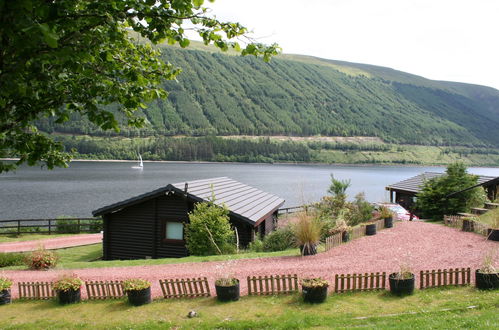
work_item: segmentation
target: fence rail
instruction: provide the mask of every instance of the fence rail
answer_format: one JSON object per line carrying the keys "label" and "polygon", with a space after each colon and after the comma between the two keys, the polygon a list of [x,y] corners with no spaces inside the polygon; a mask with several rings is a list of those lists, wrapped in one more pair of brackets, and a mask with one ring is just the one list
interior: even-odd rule
{"label": "fence rail", "polygon": [[[454,228],[462,229],[463,227],[463,220],[467,217],[459,215],[454,215],[450,216],[446,215],[444,217],[444,224]],[[489,226],[481,222],[470,219],[473,223],[471,227],[475,233],[479,234],[483,236],[487,236],[488,234],[488,230]]]}
{"label": "fence rail", "polygon": [[444,269],[420,271],[420,289],[437,287],[444,286],[463,286],[471,284],[471,272],[470,268],[457,268],[453,269],[451,268],[449,269]]}
{"label": "fence rail", "polygon": [[61,218],[59,219],[24,219],[4,220],[0,220],[0,235],[16,235],[32,233],[50,234],[65,233],[98,232],[102,230],[102,218]]}
{"label": "fence rail", "polygon": [[386,272],[381,273],[378,272],[374,273],[357,274],[355,273],[351,274],[347,274],[335,275],[335,293],[340,293],[362,291],[366,291],[381,290],[386,288]]}
{"label": "fence rail", "polygon": [[206,276],[202,278],[170,279],[160,280],[160,285],[165,299],[180,298],[208,297],[211,295]]}
{"label": "fence rail", "polygon": [[292,275],[281,275],[259,276],[247,277],[248,291],[248,295],[268,295],[285,294],[289,294],[294,293],[298,291],[298,278],[296,274]]}
{"label": "fence rail", "polygon": [[30,299],[39,300],[52,299],[57,295],[53,289],[53,282],[18,282],[19,295],[19,299]]}
{"label": "fence rail", "polygon": [[92,300],[99,299],[117,299],[121,298],[125,296],[122,285],[122,281],[86,281],[85,283],[88,299]]}
{"label": "fence rail", "polygon": [[326,238],[325,243],[325,251],[331,250],[330,249],[340,245],[343,243],[342,238],[342,234],[341,232],[330,236]]}

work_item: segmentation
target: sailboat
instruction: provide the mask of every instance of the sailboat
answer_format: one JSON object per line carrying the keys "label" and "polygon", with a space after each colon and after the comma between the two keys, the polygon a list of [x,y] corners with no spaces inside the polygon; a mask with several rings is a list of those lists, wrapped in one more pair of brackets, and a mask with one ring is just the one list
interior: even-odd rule
{"label": "sailboat", "polygon": [[138,165],[134,166],[131,167],[134,169],[141,169],[142,171],[143,167],[143,162],[140,154],[138,154],[139,158],[139,162]]}

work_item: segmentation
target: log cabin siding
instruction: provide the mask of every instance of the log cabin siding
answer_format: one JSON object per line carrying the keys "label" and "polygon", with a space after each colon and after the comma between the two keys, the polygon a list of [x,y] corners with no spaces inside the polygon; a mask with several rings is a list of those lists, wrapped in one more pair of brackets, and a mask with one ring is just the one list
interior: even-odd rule
{"label": "log cabin siding", "polygon": [[123,209],[117,212],[107,215],[107,233],[104,246],[108,253],[104,253],[107,260],[122,259],[137,259],[149,257],[153,258],[153,239],[155,235],[154,224],[155,217],[154,200],[148,200],[143,202]]}
{"label": "log cabin siding", "polygon": [[176,194],[167,195],[156,198],[157,215],[155,240],[155,252],[153,256],[154,258],[177,257],[184,257],[189,255],[188,251],[185,245],[177,245],[167,244],[162,241],[164,234],[164,221],[179,221],[185,224],[188,223],[188,217],[189,207],[185,198]]}

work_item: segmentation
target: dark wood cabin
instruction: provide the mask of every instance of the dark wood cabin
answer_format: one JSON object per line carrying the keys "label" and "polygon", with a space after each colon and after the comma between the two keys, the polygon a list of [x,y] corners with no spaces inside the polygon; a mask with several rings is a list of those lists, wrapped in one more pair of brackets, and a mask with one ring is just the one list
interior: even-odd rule
{"label": "dark wood cabin", "polygon": [[[410,209],[414,203],[417,195],[422,189],[424,184],[427,180],[445,175],[445,173],[425,172],[424,173],[385,187],[390,193],[390,202],[399,204],[405,208]],[[486,176],[478,175],[477,185],[452,193],[455,194],[480,186],[484,187],[489,199],[494,201],[499,195],[499,177]]]}
{"label": "dark wood cabin", "polygon": [[184,225],[189,222],[188,213],[192,211],[195,203],[210,200],[213,193],[216,199],[215,204],[220,205],[225,204],[229,210],[230,223],[237,229],[240,246],[245,247],[254,239],[255,232],[262,236],[274,229],[277,219],[277,211],[284,203],[284,199],[225,177],[176,183],[152,191],[93,211],[93,216],[102,216],[104,221],[103,252],[103,260],[178,257],[184,257],[189,255],[184,239]]}

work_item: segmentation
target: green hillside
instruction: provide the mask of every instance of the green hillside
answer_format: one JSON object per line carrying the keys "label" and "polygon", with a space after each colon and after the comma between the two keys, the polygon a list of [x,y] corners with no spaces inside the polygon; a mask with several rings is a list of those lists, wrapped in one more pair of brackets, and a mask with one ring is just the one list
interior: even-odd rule
{"label": "green hillside", "polygon": [[[162,47],[164,59],[183,69],[177,81],[164,82],[165,89],[171,93],[168,99],[152,103],[143,113],[151,124],[139,132],[125,129],[119,134],[124,136],[177,135],[245,135],[268,136],[282,135],[301,136],[354,136],[377,137],[387,143],[450,146],[464,146],[499,147],[499,134],[495,134],[499,125],[499,91],[486,87],[448,82],[433,81],[387,68],[295,55],[281,55],[267,63],[255,58],[228,55],[194,46],[194,51],[167,46]],[[75,115],[70,122],[60,125],[41,119],[38,126],[44,131],[77,134],[106,135]]]}

